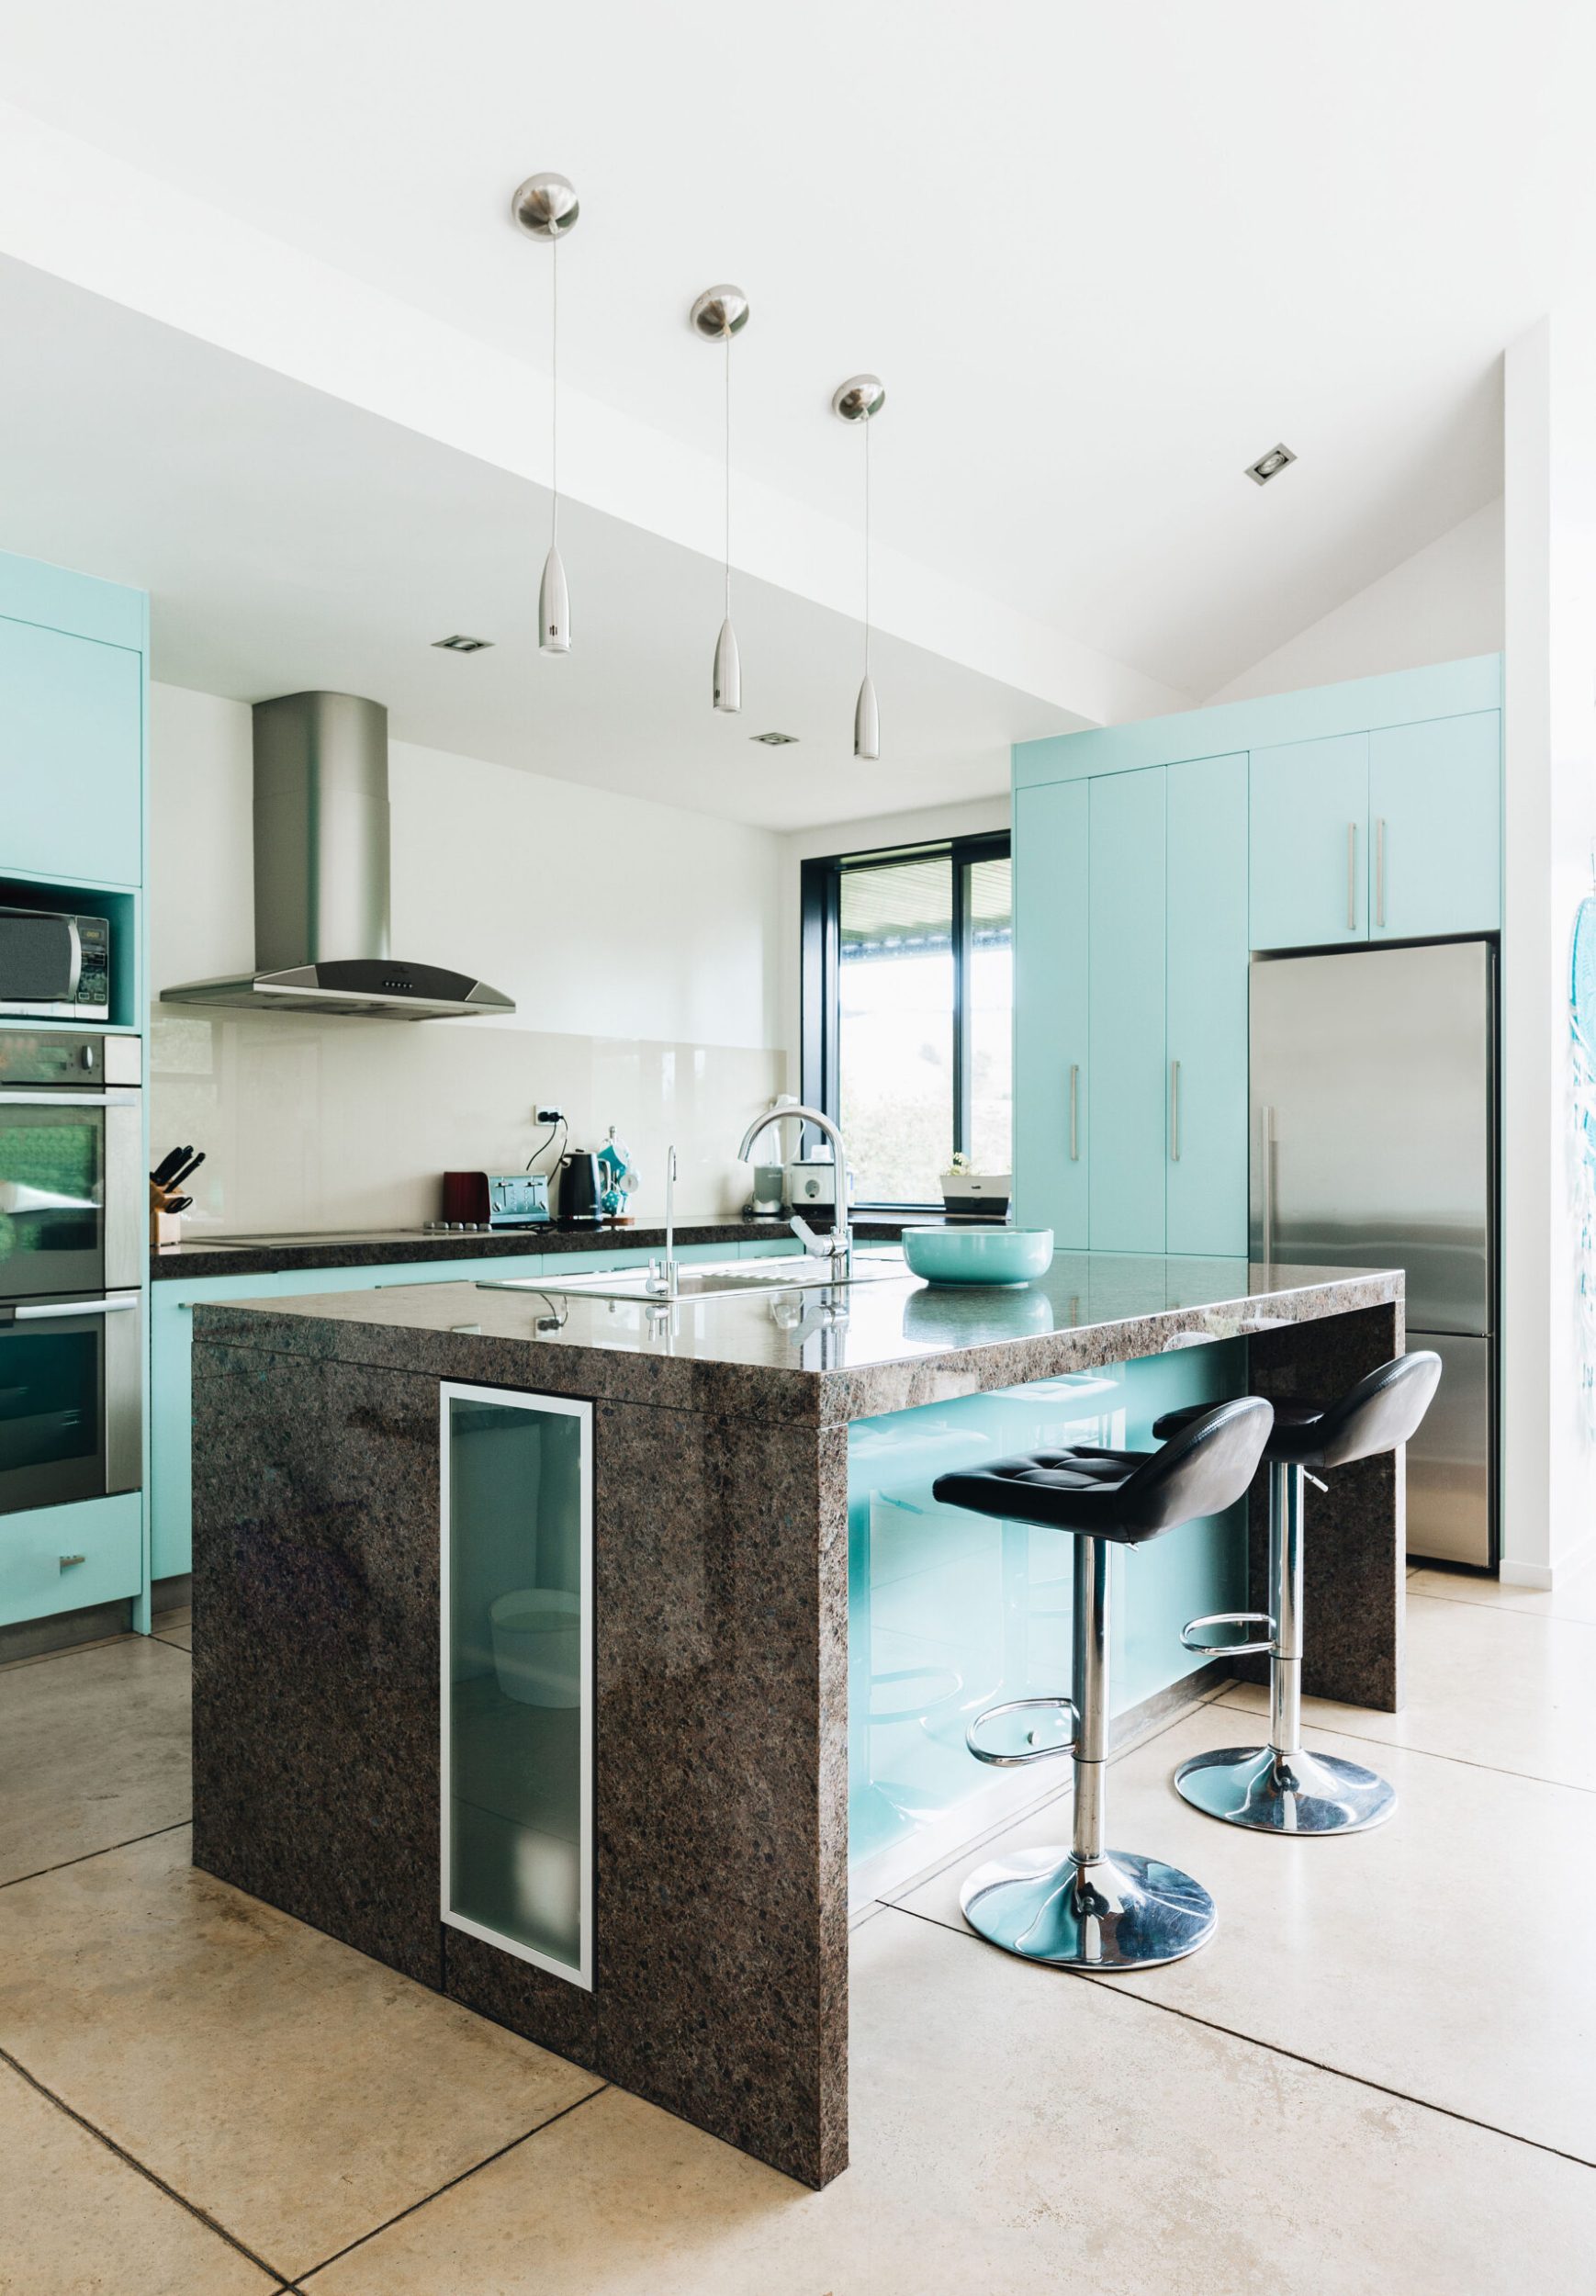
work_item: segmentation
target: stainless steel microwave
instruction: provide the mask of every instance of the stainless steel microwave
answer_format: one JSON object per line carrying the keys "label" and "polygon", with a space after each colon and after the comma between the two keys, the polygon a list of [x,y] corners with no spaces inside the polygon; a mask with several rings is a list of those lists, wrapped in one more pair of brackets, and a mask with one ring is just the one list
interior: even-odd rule
{"label": "stainless steel microwave", "polygon": [[52,1018],[89,1021],[110,1019],[110,932],[105,917],[0,906],[0,1017]]}

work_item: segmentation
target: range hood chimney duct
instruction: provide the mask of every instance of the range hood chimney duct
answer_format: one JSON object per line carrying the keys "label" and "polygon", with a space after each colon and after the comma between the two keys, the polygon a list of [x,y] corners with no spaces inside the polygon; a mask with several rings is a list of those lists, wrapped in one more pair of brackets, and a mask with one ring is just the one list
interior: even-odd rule
{"label": "range hood chimney duct", "polygon": [[375,701],[337,692],[309,692],[274,698],[253,707],[253,857],[256,972],[241,978],[188,984],[163,992],[164,1001],[259,1009],[421,1019],[515,1010],[512,1001],[467,974],[394,960],[390,951],[390,846],[387,708]]}

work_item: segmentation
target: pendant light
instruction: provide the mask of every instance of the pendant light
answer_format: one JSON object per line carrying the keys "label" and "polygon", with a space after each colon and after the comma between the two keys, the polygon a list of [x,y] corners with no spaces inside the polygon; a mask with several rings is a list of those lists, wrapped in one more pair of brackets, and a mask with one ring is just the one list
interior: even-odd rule
{"label": "pendant light", "polygon": [[880,759],[880,727],[877,697],[871,674],[870,534],[871,501],[870,423],[884,406],[885,389],[880,377],[865,373],[849,377],[833,393],[832,411],[843,421],[864,428],[864,638],[863,676],[856,704],[854,726],[854,754],[857,760],[874,762]]}
{"label": "pendant light", "polygon": [[511,205],[512,219],[524,232],[549,244],[551,252],[551,409],[550,481],[552,499],[551,546],[544,567],[539,597],[539,646],[544,652],[559,657],[570,652],[569,604],[568,584],[556,541],[559,502],[557,462],[557,250],[559,242],[576,226],[580,208],[570,181],[559,174],[541,172],[527,178],[515,191]]}
{"label": "pendant light", "polygon": [[715,646],[713,680],[713,707],[723,714],[737,714],[741,709],[740,658],[731,615],[730,533],[731,340],[746,326],[750,312],[747,298],[740,287],[724,284],[706,290],[692,303],[689,322],[700,337],[725,344],[725,616]]}

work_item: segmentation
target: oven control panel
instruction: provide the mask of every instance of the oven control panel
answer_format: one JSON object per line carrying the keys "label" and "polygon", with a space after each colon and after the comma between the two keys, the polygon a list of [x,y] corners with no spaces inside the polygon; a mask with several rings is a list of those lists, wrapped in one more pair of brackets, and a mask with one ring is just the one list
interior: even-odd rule
{"label": "oven control panel", "polygon": [[0,1089],[46,1086],[94,1090],[108,1086],[140,1085],[141,1078],[141,1042],[138,1037],[70,1033],[56,1030],[0,1029]]}

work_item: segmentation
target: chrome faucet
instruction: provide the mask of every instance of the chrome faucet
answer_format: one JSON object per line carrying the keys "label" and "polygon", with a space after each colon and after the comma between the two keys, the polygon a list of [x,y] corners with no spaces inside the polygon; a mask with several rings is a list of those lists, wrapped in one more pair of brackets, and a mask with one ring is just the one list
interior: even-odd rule
{"label": "chrome faucet", "polygon": [[738,1161],[748,1162],[753,1145],[764,1131],[789,1119],[815,1125],[832,1142],[836,1176],[836,1202],[833,1232],[829,1238],[817,1235],[800,1216],[794,1215],[789,1223],[809,1255],[831,1259],[833,1280],[846,1280],[850,1273],[852,1243],[848,1200],[849,1176],[846,1145],[838,1128],[824,1111],[798,1101],[778,1101],[750,1124],[738,1150]]}
{"label": "chrome faucet", "polygon": [[665,1252],[663,1261],[651,1257],[645,1289],[648,1293],[661,1300],[673,1300],[679,1296],[679,1271],[674,1248],[674,1189],[677,1177],[677,1152],[673,1145],[668,1148],[666,1168]]}

